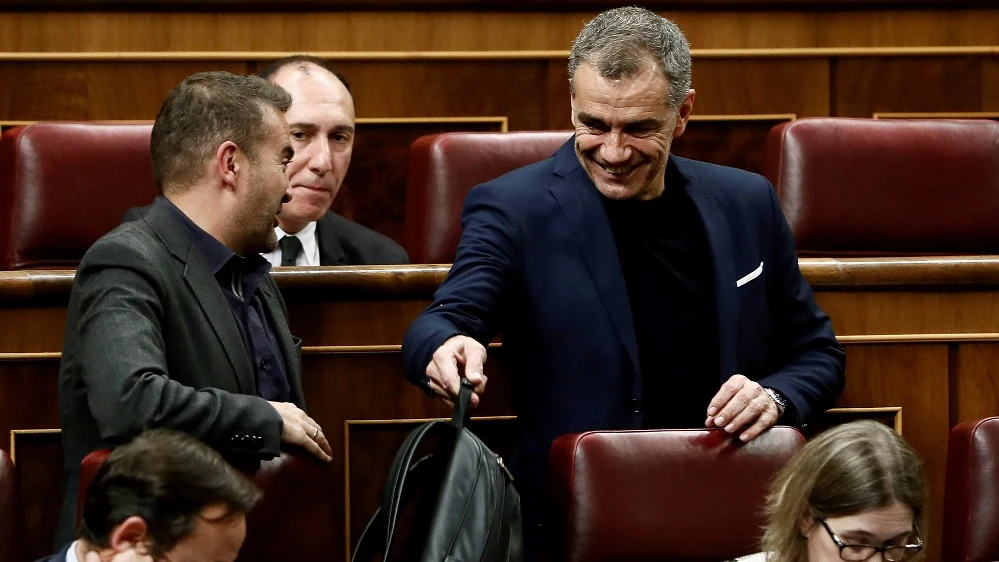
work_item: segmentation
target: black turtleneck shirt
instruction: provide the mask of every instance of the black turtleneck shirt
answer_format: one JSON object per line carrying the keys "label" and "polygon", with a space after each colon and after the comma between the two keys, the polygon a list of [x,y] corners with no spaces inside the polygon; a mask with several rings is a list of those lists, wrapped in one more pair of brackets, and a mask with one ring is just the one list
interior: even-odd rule
{"label": "black turtleneck shirt", "polygon": [[614,236],[627,288],[637,341],[643,382],[643,428],[676,428],[703,427],[709,401],[720,388],[718,320],[712,260],[704,226],[698,211],[682,184],[683,180],[669,164],[666,173],[665,190],[659,198],[647,201],[632,200],[618,201],[603,199]]}

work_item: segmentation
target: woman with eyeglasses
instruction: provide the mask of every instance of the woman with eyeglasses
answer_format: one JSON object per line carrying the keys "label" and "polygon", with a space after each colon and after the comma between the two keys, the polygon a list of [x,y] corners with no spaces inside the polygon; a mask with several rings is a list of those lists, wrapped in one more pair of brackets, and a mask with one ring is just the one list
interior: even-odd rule
{"label": "woman with eyeglasses", "polygon": [[821,434],[798,451],[771,484],[766,509],[767,522],[762,542],[765,552],[741,558],[737,562],[859,562],[868,560],[898,562],[912,559],[923,549],[919,532],[920,523],[925,517],[926,492],[921,462],[914,450],[892,429],[872,421],[858,421],[835,427]]}

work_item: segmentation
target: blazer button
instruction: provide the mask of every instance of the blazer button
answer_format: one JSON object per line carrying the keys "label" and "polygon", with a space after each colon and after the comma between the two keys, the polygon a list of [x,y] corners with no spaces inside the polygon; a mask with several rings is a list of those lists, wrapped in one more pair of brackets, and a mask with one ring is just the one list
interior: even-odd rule
{"label": "blazer button", "polygon": [[642,403],[641,399],[635,398],[631,400],[631,404],[632,412],[636,414],[642,413]]}

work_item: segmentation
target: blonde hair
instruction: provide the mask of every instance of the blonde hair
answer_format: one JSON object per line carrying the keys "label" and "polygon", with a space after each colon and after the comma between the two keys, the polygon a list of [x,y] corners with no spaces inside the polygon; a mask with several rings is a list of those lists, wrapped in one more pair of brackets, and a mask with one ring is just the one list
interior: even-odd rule
{"label": "blonde hair", "polygon": [[762,541],[764,551],[770,553],[769,562],[802,562],[805,558],[806,540],[799,529],[803,515],[814,519],[854,515],[896,503],[911,507],[917,524],[925,517],[926,491],[921,462],[914,450],[892,429],[874,421],[857,421],[835,427],[821,434],[796,453],[772,482],[766,505],[767,522]]}

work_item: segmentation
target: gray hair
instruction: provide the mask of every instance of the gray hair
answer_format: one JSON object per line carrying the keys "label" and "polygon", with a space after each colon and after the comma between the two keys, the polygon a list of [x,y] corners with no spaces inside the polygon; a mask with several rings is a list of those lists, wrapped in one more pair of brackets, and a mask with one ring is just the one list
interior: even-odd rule
{"label": "gray hair", "polygon": [[691,59],[689,43],[675,23],[647,9],[632,6],[612,9],[602,13],[587,23],[575,40],[569,58],[568,64],[570,91],[574,93],[574,76],[579,66],[584,62],[592,64],[600,76],[610,79],[629,78],[639,73],[652,59],[665,74],[669,83],[667,103],[669,107],[678,107],[685,99],[691,83]]}

